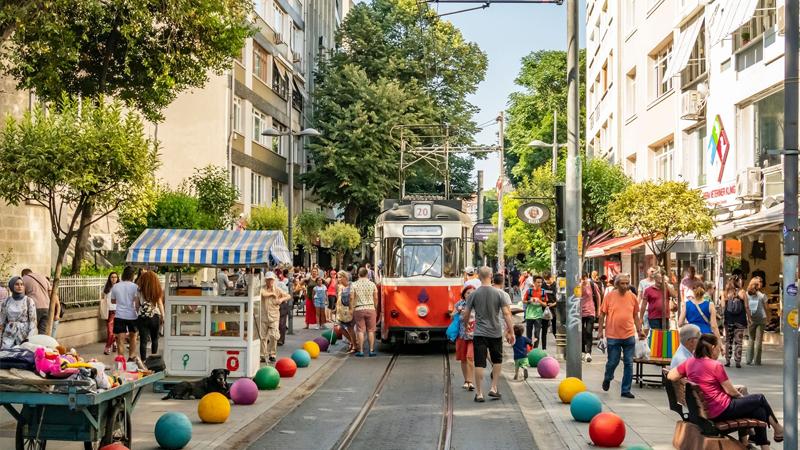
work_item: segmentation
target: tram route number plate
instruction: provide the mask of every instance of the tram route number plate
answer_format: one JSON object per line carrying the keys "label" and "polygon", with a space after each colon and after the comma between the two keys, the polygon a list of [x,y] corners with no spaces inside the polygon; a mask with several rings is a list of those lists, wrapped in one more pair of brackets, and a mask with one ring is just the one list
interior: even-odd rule
{"label": "tram route number plate", "polygon": [[413,219],[430,219],[432,216],[432,203],[412,203],[413,215]]}

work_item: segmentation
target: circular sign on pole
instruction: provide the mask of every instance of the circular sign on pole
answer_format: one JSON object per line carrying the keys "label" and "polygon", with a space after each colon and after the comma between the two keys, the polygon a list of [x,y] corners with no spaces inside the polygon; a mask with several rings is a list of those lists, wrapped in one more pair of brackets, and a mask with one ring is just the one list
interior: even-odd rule
{"label": "circular sign on pole", "polygon": [[524,222],[530,224],[540,224],[546,222],[550,217],[550,210],[546,205],[536,202],[532,202],[521,205],[518,209],[517,214],[518,218]]}
{"label": "circular sign on pole", "polygon": [[790,311],[789,311],[787,315],[787,322],[789,326],[795,329],[798,329],[798,309],[794,309]]}

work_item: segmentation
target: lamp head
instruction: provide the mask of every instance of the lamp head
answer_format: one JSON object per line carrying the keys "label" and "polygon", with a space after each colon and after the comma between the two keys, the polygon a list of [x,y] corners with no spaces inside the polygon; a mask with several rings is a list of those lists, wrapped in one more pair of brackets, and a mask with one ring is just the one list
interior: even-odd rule
{"label": "lamp head", "polygon": [[317,137],[321,136],[321,133],[317,130],[313,128],[304,128],[299,134],[299,136]]}
{"label": "lamp head", "polygon": [[263,136],[268,136],[275,137],[284,135],[284,133],[282,133],[275,129],[271,127],[268,127],[260,133]]}

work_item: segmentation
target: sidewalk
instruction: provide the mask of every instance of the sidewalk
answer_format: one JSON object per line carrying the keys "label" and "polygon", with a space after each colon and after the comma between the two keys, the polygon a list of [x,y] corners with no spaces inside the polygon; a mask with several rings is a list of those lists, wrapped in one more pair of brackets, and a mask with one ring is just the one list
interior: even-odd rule
{"label": "sidewalk", "polygon": [[[265,424],[276,423],[276,419],[292,409],[299,401],[311,393],[345,361],[339,351],[346,348],[345,344],[337,343],[328,354],[324,352],[306,368],[299,368],[294,378],[281,378],[280,388],[273,391],[260,391],[258,401],[252,405],[232,405],[229,419],[223,424],[202,424],[197,415],[197,400],[180,401],[176,400],[161,401],[164,394],[155,394],[148,387],[144,390],[133,412],[133,447],[137,449],[158,449],[153,432],[156,421],[164,413],[173,411],[186,413],[193,425],[192,440],[186,448],[242,448],[244,443],[266,431]],[[287,357],[305,342],[319,336],[322,330],[302,330],[302,321],[294,321],[300,328],[295,328],[295,335],[287,335],[285,345],[278,348],[278,358]],[[16,423],[4,408],[0,413],[0,448],[13,448]],[[102,355],[103,345],[99,343],[79,348],[79,353],[85,357],[94,357],[109,364],[113,361],[113,356]],[[83,449],[83,444],[75,442],[58,442],[59,450]]]}
{"label": "sidewalk", "polygon": [[[583,363],[583,379],[589,391],[595,393],[603,403],[603,411],[616,413],[626,422],[627,432],[623,447],[639,444],[646,444],[655,450],[672,449],[672,440],[677,414],[669,409],[664,388],[647,387],[639,388],[635,382],[632,391],[636,396],[635,400],[620,397],[620,382],[622,375],[622,364],[618,367],[608,392],[603,392],[601,387],[606,359],[605,355],[595,351],[592,363]],[[535,401],[536,406],[544,411],[528,412],[530,425],[538,448],[542,450],[555,449],[593,449],[588,431],[588,424],[574,421],[569,410],[569,405],[561,403],[557,393],[559,383],[565,378],[565,363],[562,362],[558,378],[550,380],[540,378],[535,368],[530,370],[529,378],[526,383],[513,381],[513,365],[504,365],[504,371],[516,397],[529,397]],[[782,355],[780,347],[765,345],[761,366],[744,366],[740,369],[726,368],[727,372],[734,383],[747,385],[750,393],[763,393],[772,406],[778,419],[782,421]],[[645,366],[645,373],[656,373],[656,367]],[[782,444],[772,442],[771,449],[783,449]],[[556,351],[554,345],[547,350],[552,354]],[[772,437],[771,430],[767,434]]]}

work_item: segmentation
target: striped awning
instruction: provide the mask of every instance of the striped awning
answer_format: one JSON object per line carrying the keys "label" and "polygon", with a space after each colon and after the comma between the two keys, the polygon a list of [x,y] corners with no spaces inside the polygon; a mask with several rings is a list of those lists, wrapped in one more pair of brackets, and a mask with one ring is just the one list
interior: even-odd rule
{"label": "striped awning", "polygon": [[707,45],[711,47],[726,38],[751,19],[755,12],[758,4],[758,0],[717,0],[715,3],[706,8],[706,20],[708,32],[708,41]]}
{"label": "striped awning", "polygon": [[700,30],[705,19],[701,16],[690,25],[680,32],[678,40],[673,47],[673,52],[671,57],[667,64],[666,71],[664,77],[666,79],[671,77],[680,75],[681,71],[686,67],[698,38]]}
{"label": "striped awning", "polygon": [[197,230],[175,229],[146,229],[128,250],[127,263],[137,265],[161,265],[221,267],[250,266],[264,266],[272,264],[291,263],[292,258],[281,231],[241,230]]}

